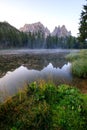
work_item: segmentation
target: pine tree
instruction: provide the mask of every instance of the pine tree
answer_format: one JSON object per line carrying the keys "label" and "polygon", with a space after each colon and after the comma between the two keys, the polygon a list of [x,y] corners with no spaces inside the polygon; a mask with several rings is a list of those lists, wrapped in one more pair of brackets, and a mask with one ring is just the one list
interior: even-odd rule
{"label": "pine tree", "polygon": [[[78,37],[81,47],[85,48],[86,47],[87,49],[87,2],[86,5],[83,5],[83,9],[81,13],[81,14],[80,18],[81,16],[80,21],[79,33],[79,37]],[[87,1],[87,0],[86,0],[86,1]]]}

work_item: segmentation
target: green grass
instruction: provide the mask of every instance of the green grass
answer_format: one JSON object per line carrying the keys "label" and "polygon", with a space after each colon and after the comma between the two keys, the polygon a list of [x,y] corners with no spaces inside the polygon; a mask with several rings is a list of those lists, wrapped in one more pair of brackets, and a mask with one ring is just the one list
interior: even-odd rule
{"label": "green grass", "polygon": [[72,64],[72,70],[73,74],[77,76],[78,77],[86,78],[87,76],[87,59],[81,59],[74,61]]}
{"label": "green grass", "polygon": [[66,56],[68,57],[66,57],[71,63],[72,61],[72,72],[75,76],[83,78],[87,78],[87,50],[82,50],[77,53],[72,53]]}
{"label": "green grass", "polygon": [[80,51],[75,53],[71,53],[66,56],[66,58],[72,62],[76,60],[82,59],[86,59],[87,57],[87,49],[85,50],[80,50]]}
{"label": "green grass", "polygon": [[0,105],[0,130],[87,130],[87,94],[84,95],[80,93],[80,91],[76,88],[65,85],[56,86],[52,84],[47,84],[43,82],[37,83],[35,82],[30,85],[28,85],[27,89],[17,94],[13,97],[8,99],[8,100],[1,104]]}

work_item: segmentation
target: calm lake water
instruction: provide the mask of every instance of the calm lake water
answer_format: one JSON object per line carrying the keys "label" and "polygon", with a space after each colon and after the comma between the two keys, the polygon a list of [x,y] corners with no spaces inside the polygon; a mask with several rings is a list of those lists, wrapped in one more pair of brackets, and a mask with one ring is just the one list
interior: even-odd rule
{"label": "calm lake water", "polygon": [[[71,63],[68,62],[65,58],[67,54],[77,52],[77,50],[68,50],[56,49],[48,50],[44,49],[38,50],[26,50],[20,49],[22,50],[4,50],[0,51],[0,100],[6,99],[9,95],[12,95],[22,88],[26,86],[27,84],[32,82],[35,81],[45,80],[47,82],[53,82],[58,85],[59,84],[63,83],[77,86],[78,88],[79,86],[77,81],[79,81],[80,87],[83,81],[84,80],[74,78],[72,75],[71,70]],[[87,82],[84,81],[85,85],[86,85]]]}

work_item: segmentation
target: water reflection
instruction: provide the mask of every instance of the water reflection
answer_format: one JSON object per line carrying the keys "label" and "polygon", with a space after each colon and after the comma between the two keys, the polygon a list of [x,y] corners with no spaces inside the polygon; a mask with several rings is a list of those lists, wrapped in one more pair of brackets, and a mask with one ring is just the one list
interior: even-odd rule
{"label": "water reflection", "polygon": [[75,50],[61,49],[32,49],[34,50],[30,49],[21,49],[19,50],[0,50],[0,77],[4,76],[5,75],[7,71],[12,71],[21,66],[22,65],[26,66],[29,69],[42,70],[44,66],[46,67],[49,63],[53,63],[51,64],[55,67],[60,67],[67,63],[67,59],[66,61],[65,57],[67,54],[76,52],[79,50]]}
{"label": "water reflection", "polygon": [[53,66],[50,62],[47,67],[45,67],[40,71],[41,70],[29,69],[27,67],[21,66],[12,72],[11,71],[7,72],[7,73],[4,77],[0,78],[0,92],[1,98],[0,96],[1,100],[2,100],[8,96],[8,95],[12,95],[25,86],[25,85],[34,81],[43,80],[43,79],[47,81],[52,81],[56,83],[61,83],[68,82],[72,80],[71,69],[71,64],[69,63],[66,64],[61,68],[58,67],[58,68],[53,67]]}
{"label": "water reflection", "polygon": [[7,71],[12,71],[21,66],[21,65],[25,66],[29,69],[41,70],[45,67],[50,63],[52,63],[54,67],[58,67],[58,66],[60,67],[67,63],[66,58],[65,60],[65,55],[66,57],[67,53],[62,52],[64,53],[60,53],[48,54],[50,53],[46,54],[42,54],[44,53],[38,54],[23,54],[19,55],[21,54],[16,55],[18,54],[12,55],[14,54],[10,55],[0,55],[0,76],[1,78],[3,74],[4,76]]}

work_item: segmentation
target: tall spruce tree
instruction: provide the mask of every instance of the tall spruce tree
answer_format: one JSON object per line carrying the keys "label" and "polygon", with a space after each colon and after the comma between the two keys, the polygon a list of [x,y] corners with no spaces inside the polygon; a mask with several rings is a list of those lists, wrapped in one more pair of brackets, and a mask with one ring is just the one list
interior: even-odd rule
{"label": "tall spruce tree", "polygon": [[[79,37],[78,38],[80,43],[80,47],[83,48],[87,48],[87,4],[86,2],[86,5],[83,5],[83,9],[81,13],[80,20],[79,34]],[[85,1],[87,2],[87,0]]]}

